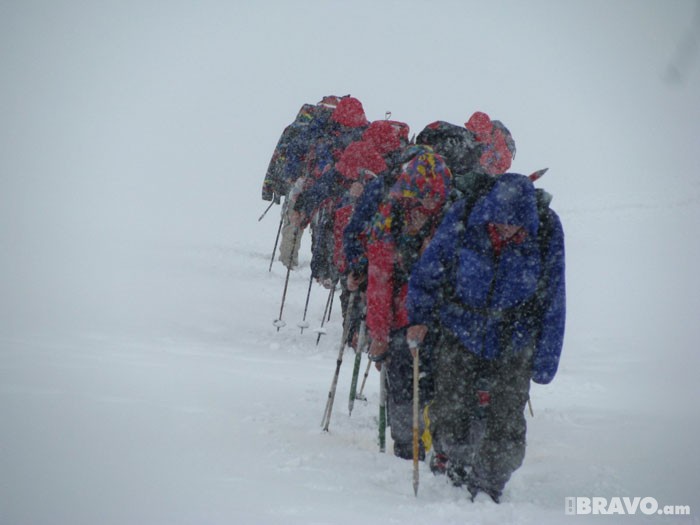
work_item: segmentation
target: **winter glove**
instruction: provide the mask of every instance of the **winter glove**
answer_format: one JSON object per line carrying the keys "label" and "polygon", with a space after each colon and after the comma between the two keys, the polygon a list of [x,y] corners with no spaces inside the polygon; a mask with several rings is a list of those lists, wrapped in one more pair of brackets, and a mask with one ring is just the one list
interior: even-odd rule
{"label": "winter glove", "polygon": [[366,279],[366,275],[359,275],[354,272],[348,274],[346,283],[348,291],[354,291],[358,290],[360,286]]}
{"label": "winter glove", "polygon": [[369,359],[374,362],[377,369],[381,371],[381,365],[388,357],[388,342],[384,341],[380,341],[372,340],[368,353]]}
{"label": "winter glove", "polygon": [[265,181],[263,185],[262,192],[262,200],[269,201],[273,200],[275,196],[274,192],[272,188],[272,184],[268,181]]}

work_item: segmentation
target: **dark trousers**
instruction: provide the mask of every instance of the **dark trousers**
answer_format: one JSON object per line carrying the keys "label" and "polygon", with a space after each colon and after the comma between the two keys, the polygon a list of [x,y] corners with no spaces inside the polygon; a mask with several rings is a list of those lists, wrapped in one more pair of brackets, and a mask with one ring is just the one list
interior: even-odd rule
{"label": "dark trousers", "polygon": [[310,265],[313,277],[319,281],[328,280],[335,282],[339,277],[338,272],[333,262],[334,239],[333,230],[334,223],[333,216],[333,210],[328,205],[324,205],[317,213],[311,221],[312,243],[312,257]]}
{"label": "dark trousers", "polygon": [[[411,445],[412,441],[413,415],[413,358],[406,340],[406,328],[393,331],[390,335],[389,352],[388,360],[385,364],[387,368],[388,411],[392,439],[399,447]],[[419,353],[419,369],[420,373],[419,388],[419,431],[422,436],[424,428],[423,409],[430,400],[431,394],[431,375],[428,367],[427,352],[422,350]]]}
{"label": "dark trousers", "polygon": [[499,496],[511,475],[523,462],[526,445],[526,425],[524,410],[529,397],[530,377],[530,353],[491,360],[486,360],[476,356],[467,349],[450,333],[444,333],[434,352],[434,374],[435,390],[434,399],[430,409],[431,431],[436,452],[447,455],[450,469],[464,478],[458,481],[466,483],[470,489],[481,490]]}

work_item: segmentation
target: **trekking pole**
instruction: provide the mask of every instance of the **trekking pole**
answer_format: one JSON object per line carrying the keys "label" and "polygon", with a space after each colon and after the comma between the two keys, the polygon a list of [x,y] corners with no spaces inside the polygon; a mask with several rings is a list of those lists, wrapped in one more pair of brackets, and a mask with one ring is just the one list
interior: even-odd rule
{"label": "trekking pole", "polygon": [[[324,431],[328,431],[331,417],[334,400],[337,387],[338,380],[341,364],[342,366],[343,355],[347,340],[350,325],[349,316],[344,323],[342,336],[335,371],[329,391],[328,398],[321,425],[322,425]],[[353,292],[350,299],[353,302],[357,292]]]}
{"label": "trekking pole", "polygon": [[286,326],[286,323],[282,319],[282,315],[285,302],[288,285],[291,268],[288,268],[286,276],[285,281],[282,298],[280,309],[279,318],[273,321],[273,325],[276,326],[278,332],[280,328]]}
{"label": "trekking pole", "polygon": [[387,399],[386,376],[386,364],[382,362],[380,372],[380,392],[379,415],[379,451],[383,453],[386,451],[386,437],[387,415],[386,409]]}
{"label": "trekking pole", "polygon": [[310,277],[308,289],[306,298],[305,305],[302,322],[297,323],[301,330],[301,334],[303,334],[304,329],[309,327],[309,323],[306,320],[307,312],[308,308],[311,289],[313,281],[313,272]]}
{"label": "trekking pole", "polygon": [[528,397],[528,406],[531,417],[534,417],[534,414],[531,401]]}
{"label": "trekking pole", "polygon": [[361,353],[356,350],[354,364],[349,396],[348,411],[349,409],[349,416],[351,416],[354,405],[354,402],[357,390],[357,386],[361,361]]}
{"label": "trekking pole", "polygon": [[274,197],[272,201],[270,204],[265,210],[261,216],[259,217],[258,222],[260,222],[271,208],[275,203]]}
{"label": "trekking pole", "polygon": [[[277,331],[279,331],[281,327],[285,326],[286,324],[282,319],[282,315],[285,302],[288,285],[291,269],[291,257],[287,269],[281,304],[279,317],[277,320],[273,321],[273,325],[277,327]],[[299,230],[295,230],[293,237],[293,242],[295,245],[298,231]]]}
{"label": "trekking pole", "polygon": [[349,415],[351,415],[356,397],[357,391],[357,386],[362,354],[362,348],[365,342],[366,326],[365,320],[363,319],[360,325],[360,331],[359,333],[352,378],[349,397]]}
{"label": "trekking pole", "polygon": [[363,392],[370,370],[372,362],[373,361],[369,360],[366,368],[364,374],[363,379],[360,390],[356,397],[357,399],[362,400],[366,400],[366,398],[363,394]]}
{"label": "trekking pole", "polygon": [[413,484],[414,494],[417,498],[419,483],[419,347],[415,346],[415,352],[413,358],[413,441]]}
{"label": "trekking pole", "polygon": [[316,345],[318,346],[321,337],[325,332],[323,328],[326,318],[328,312],[329,306],[333,298],[333,294],[331,289],[328,297],[321,322],[321,325],[317,336]]}
{"label": "trekking pole", "polygon": [[336,280],[332,285],[331,290],[331,297],[328,312],[327,321],[330,321],[333,304],[333,300],[336,288],[337,282]]}
{"label": "trekking pole", "polygon": [[279,240],[280,235],[283,224],[284,218],[284,213],[283,213],[280,219],[280,223],[279,224],[275,241],[271,257],[271,259],[268,272],[271,272],[272,267],[274,260],[274,258]]}

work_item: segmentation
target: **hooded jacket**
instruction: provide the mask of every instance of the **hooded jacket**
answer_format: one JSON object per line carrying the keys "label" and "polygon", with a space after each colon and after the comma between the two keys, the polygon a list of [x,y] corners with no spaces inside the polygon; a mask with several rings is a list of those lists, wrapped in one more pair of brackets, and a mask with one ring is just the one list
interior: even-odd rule
{"label": "hooded jacket", "polygon": [[[268,167],[263,185],[262,196],[263,200],[270,200],[275,196],[287,195],[291,186],[299,175],[299,166],[303,160],[304,154],[304,149],[311,123],[316,115],[322,113],[318,107],[308,104],[304,104],[298,113],[294,122],[286,127],[279,139]],[[328,112],[328,119],[331,113]]]}
{"label": "hooded jacket", "polygon": [[307,171],[313,177],[308,188],[300,194],[293,209],[303,212],[308,218],[339,190],[336,187],[338,175],[335,165],[340,158],[344,150],[352,143],[360,140],[368,124],[361,102],[353,97],[343,97],[333,111],[321,135],[312,146],[307,164]]}
{"label": "hooded jacket", "polygon": [[[563,342],[565,318],[565,287],[564,236],[560,221],[554,212],[550,210],[547,244],[538,240],[539,218],[534,187],[527,177],[515,174],[505,174],[498,179],[491,191],[477,201],[467,218],[464,200],[457,201],[448,211],[421,259],[414,267],[410,278],[407,299],[407,309],[411,324],[431,324],[437,321],[456,336],[467,350],[485,359],[492,359],[533,349],[532,378],[536,383],[548,384],[556,373]],[[518,237],[518,241],[501,244],[495,250],[489,226],[494,224],[520,225],[525,234]]]}

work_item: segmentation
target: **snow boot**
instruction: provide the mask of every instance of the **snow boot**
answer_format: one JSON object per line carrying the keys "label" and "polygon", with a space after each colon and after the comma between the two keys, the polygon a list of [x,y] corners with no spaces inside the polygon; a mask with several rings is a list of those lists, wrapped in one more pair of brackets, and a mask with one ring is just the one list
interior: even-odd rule
{"label": "snow boot", "polygon": [[458,465],[448,464],[446,472],[451,481],[454,486],[459,487],[463,486],[467,481],[468,476],[468,472],[466,467],[462,465]]}
{"label": "snow boot", "polygon": [[471,482],[468,482],[467,485],[468,492],[470,493],[470,498],[473,503],[479,492],[482,492],[488,495],[495,504],[500,504],[501,491],[490,489],[485,489],[480,487],[476,485]]}
{"label": "snow boot", "polygon": [[445,475],[447,471],[448,465],[448,458],[445,454],[439,453],[435,453],[431,456],[429,464],[431,472],[435,475]]}

